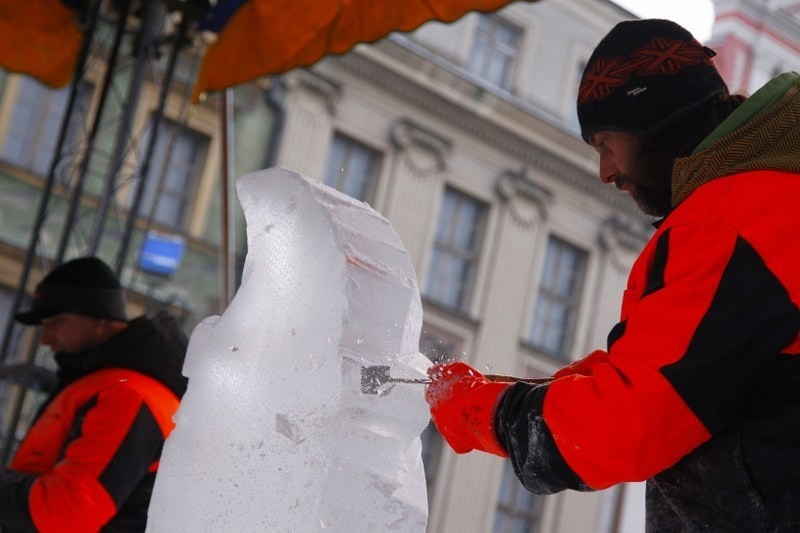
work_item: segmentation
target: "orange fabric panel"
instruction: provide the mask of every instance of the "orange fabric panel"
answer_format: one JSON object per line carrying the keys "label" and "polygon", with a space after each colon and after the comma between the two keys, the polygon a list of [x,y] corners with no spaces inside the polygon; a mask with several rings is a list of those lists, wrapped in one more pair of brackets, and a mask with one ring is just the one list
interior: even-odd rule
{"label": "orange fabric panel", "polygon": [[661,372],[661,368],[680,360],[686,352],[699,323],[710,306],[737,239],[737,231],[725,224],[698,222],[689,225],[670,228],[670,258],[664,276],[665,287],[643,297],[652,250],[660,233],[652,239],[632,270],[623,304],[622,315],[626,323],[625,333],[615,342],[606,359],[603,352],[594,352],[586,360],[575,364],[578,375],[568,375],[552,382],[544,403],[544,418],[564,459],[586,484],[596,489],[603,489],[623,481],[642,481],[671,466],[692,450],[710,438],[710,433]]}
{"label": "orange fabric panel", "polygon": [[327,54],[343,54],[360,42],[374,42],[394,31],[408,32],[430,20],[452,22],[470,11],[494,11],[508,4],[513,0],[315,0],[308,2],[293,0],[249,0],[239,8],[219,34],[217,41],[210,46],[202,61],[195,90],[195,100],[205,91],[222,89],[265,75],[282,73],[299,66],[309,66]]}
{"label": "orange fabric panel", "polygon": [[590,487],[600,490],[624,481],[643,481],[677,462],[687,453],[710,438],[710,434],[664,377],[656,370],[639,360],[631,359],[622,368],[609,364],[594,364],[592,376],[577,375],[555,380],[550,385],[544,403],[544,418],[562,455],[574,472]]}
{"label": "orange fabric panel", "polygon": [[58,475],[41,475],[31,487],[29,502],[32,517],[37,529],[40,533],[80,533],[90,531],[98,531],[118,511],[111,497],[103,488],[97,479],[65,466]]}
{"label": "orange fabric panel", "polygon": [[[73,527],[80,531],[97,530],[117,512],[115,504],[98,479],[119,449],[143,403],[147,405],[166,438],[174,427],[172,417],[179,404],[179,399],[164,385],[154,379],[131,370],[105,369],[94,373],[77,381],[68,387],[52,402],[30,430],[14,459],[10,468],[23,472],[40,474],[31,489],[30,500],[31,514],[39,532],[68,532]],[[63,444],[69,436],[69,432],[77,409],[91,399],[94,395],[98,395],[97,406],[87,411],[80,436],[69,443],[63,458],[59,458]]]}
{"label": "orange fabric panel", "polygon": [[46,85],[56,88],[66,85],[70,80],[74,70],[82,40],[82,33],[75,20],[76,13],[58,0],[0,0],[0,65],[10,71],[31,75]]}
{"label": "orange fabric panel", "polygon": [[167,386],[155,379],[134,371],[118,369],[111,369],[107,370],[118,375],[118,379],[122,380],[139,394],[147,405],[161,428],[165,439],[168,437],[175,425],[173,417],[179,406],[180,400]]}

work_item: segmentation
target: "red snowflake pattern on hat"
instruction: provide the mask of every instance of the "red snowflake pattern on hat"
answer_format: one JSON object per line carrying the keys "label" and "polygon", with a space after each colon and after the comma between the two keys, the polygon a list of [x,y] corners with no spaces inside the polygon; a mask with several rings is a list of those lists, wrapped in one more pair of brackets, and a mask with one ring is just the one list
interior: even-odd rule
{"label": "red snowflake pattern on hat", "polygon": [[656,37],[651,40],[648,45],[635,51],[628,60],[621,58],[604,59],[599,57],[586,73],[579,88],[579,102],[583,103],[594,100],[602,100],[614,92],[618,87],[627,83],[631,78],[659,74],[676,74],[686,66],[695,65],[701,62],[713,64],[709,50],[698,43],[666,39],[662,37]]}

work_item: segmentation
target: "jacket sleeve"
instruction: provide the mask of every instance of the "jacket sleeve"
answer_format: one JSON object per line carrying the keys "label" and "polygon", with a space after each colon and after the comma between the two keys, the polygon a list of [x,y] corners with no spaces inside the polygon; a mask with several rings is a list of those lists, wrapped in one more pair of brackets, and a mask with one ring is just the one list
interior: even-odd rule
{"label": "jacket sleeve", "polygon": [[0,530],[12,529],[15,531],[36,532],[28,507],[28,497],[31,486],[35,479],[34,476],[4,469],[0,471]]}
{"label": "jacket sleeve", "polygon": [[533,492],[550,493],[569,488],[603,489],[619,482],[645,480],[668,468],[731,422],[759,375],[797,335],[800,328],[800,313],[783,285],[751,245],[726,224],[696,223],[670,228],[658,236],[640,280],[632,274],[622,310],[622,320],[611,332],[608,352],[595,352],[583,362],[558,374],[548,386],[515,385],[505,395],[497,412],[496,426],[501,442],[508,448],[520,480]]}
{"label": "jacket sleeve", "polygon": [[85,415],[75,420],[61,458],[51,471],[37,476],[31,485],[29,503],[30,513],[37,529],[42,532],[57,532],[72,531],[78,523],[82,530],[97,530],[115,515],[120,506],[146,474],[159,454],[164,439],[159,425],[139,393],[121,381],[119,385],[102,389],[91,398],[83,410]]}

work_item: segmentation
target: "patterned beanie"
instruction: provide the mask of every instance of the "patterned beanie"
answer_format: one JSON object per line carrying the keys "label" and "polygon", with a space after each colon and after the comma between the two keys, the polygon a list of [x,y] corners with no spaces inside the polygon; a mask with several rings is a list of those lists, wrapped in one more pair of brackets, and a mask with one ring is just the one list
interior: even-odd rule
{"label": "patterned beanie", "polygon": [[97,318],[104,318],[115,321],[126,321],[125,297],[123,288],[110,267],[96,257],[84,257],[69,261],[59,266],[46,275],[36,287],[31,309],[25,312],[17,313],[14,318],[22,324],[31,325],[41,324],[42,319],[62,313],[70,313]]}
{"label": "patterned beanie", "polygon": [[588,62],[581,79],[577,104],[577,109],[583,140],[588,141],[595,132],[612,130],[648,135],[660,132],[693,112],[714,95],[729,92],[712,60],[715,52],[699,43],[686,29],[668,20],[646,20],[624,21],[616,25],[599,43]]}

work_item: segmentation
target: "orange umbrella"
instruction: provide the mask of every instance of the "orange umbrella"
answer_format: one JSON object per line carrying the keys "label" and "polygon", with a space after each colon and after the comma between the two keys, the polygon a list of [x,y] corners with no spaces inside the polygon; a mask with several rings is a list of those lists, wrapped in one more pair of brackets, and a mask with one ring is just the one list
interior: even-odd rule
{"label": "orange umbrella", "polygon": [[195,89],[195,99],[205,90],[219,90],[268,74],[279,74],[296,67],[311,65],[327,54],[343,54],[359,43],[373,42],[394,31],[408,32],[431,20],[452,22],[470,11],[494,11],[514,1],[512,0],[249,0],[243,3],[219,32],[218,40],[209,48],[202,61]]}
{"label": "orange umbrella", "polygon": [[60,87],[68,83],[72,75],[81,44],[82,34],[76,20],[76,12],[58,0],[0,0],[0,64],[10,71],[29,74],[50,87]]}
{"label": "orange umbrella", "polygon": [[[408,32],[431,20],[452,22],[470,11],[495,11],[514,0],[219,0],[199,25],[218,31],[218,38],[209,48],[202,60],[195,90],[195,100],[203,91],[220,90],[265,75],[282,73],[296,67],[311,65],[327,54],[343,54],[359,43],[375,41],[394,31]],[[0,0],[0,65],[11,71],[28,74],[53,87],[65,86],[72,75],[81,44],[82,33],[76,21],[75,0]]]}

